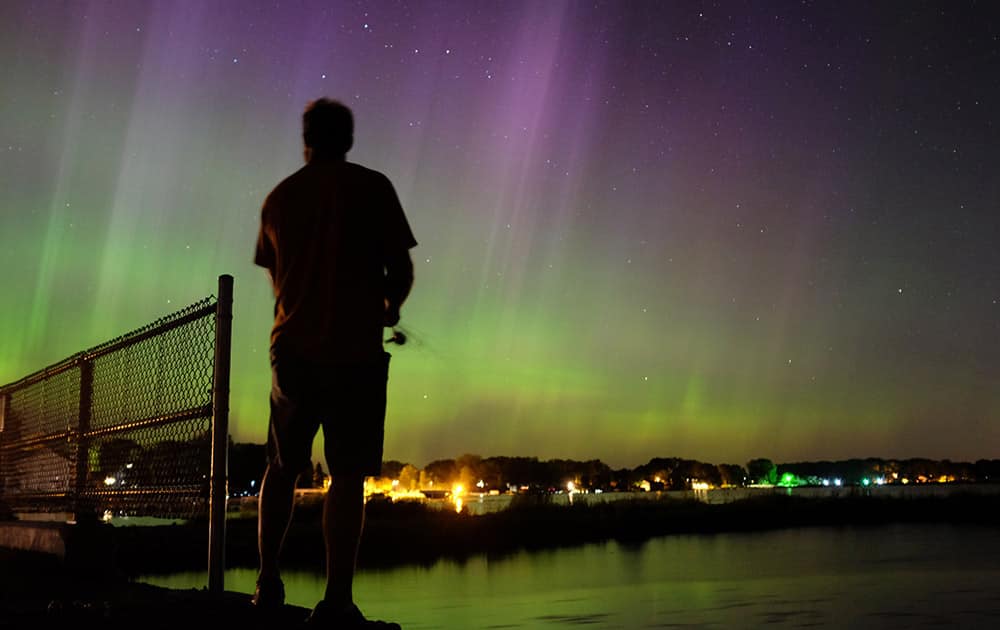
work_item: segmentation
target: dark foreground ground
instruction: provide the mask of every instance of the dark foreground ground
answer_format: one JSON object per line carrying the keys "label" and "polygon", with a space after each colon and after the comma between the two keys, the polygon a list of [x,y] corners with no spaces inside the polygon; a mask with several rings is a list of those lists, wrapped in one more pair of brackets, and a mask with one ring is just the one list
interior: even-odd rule
{"label": "dark foreground ground", "polygon": [[170,590],[133,582],[117,577],[69,569],[65,563],[54,556],[0,549],[0,628],[34,630],[49,628],[63,630],[86,628],[138,630],[235,627],[248,630],[304,627],[304,620],[309,611],[288,605],[279,618],[262,619],[251,606],[249,595],[228,592],[217,598],[202,590]]}
{"label": "dark foreground ground", "polygon": [[[476,517],[427,509],[420,505],[370,505],[360,561],[362,567],[387,567],[408,564],[430,564],[442,558],[458,559],[478,554],[503,555],[523,550],[562,547],[603,541],[638,542],[662,535],[754,531],[817,526],[877,527],[892,523],[975,523],[1000,528],[1000,512],[992,509],[996,498],[959,494],[943,498],[899,499],[870,498],[810,499],[776,496],[722,505],[708,505],[693,501],[624,501],[591,506],[564,507],[547,505],[544,500],[529,500],[500,513]],[[104,525],[89,545],[82,536],[85,562],[0,549],[0,629],[89,627],[110,628],[182,628],[186,625],[251,628],[298,627],[309,611],[288,606],[281,619],[261,619],[250,605],[248,594],[227,593],[217,598],[202,590],[168,590],[134,582],[137,576],[205,569],[208,529],[202,522],[186,525],[111,528]],[[297,511],[284,559],[286,567],[320,571],[322,541],[317,512],[308,508]],[[255,521],[242,518],[228,522],[227,566],[250,567],[256,566]]]}

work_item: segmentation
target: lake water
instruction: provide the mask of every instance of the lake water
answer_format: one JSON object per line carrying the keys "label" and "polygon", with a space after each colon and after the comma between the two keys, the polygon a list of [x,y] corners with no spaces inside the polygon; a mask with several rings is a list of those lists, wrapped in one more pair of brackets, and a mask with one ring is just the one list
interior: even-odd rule
{"label": "lake water", "polygon": [[[868,528],[811,528],[747,534],[664,536],[636,546],[609,543],[547,551],[521,553],[501,558],[479,556],[464,562],[442,561],[432,566],[361,572],[356,579],[355,598],[370,617],[396,620],[407,630],[438,628],[564,628],[583,625],[602,628],[1000,628],[1000,529],[974,526],[900,525]],[[323,594],[322,574],[285,573],[288,602],[310,608]],[[152,584],[174,588],[199,588],[207,584],[204,572],[146,578]],[[254,590],[255,570],[231,570],[226,573],[226,589],[249,593]]]}

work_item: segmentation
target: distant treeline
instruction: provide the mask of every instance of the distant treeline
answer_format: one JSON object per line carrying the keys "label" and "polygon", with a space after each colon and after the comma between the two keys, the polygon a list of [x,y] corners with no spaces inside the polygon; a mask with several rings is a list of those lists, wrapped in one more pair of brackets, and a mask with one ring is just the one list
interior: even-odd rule
{"label": "distant treeline", "polygon": [[896,483],[960,482],[969,483],[1000,482],[1000,460],[980,459],[973,463],[919,458],[903,459],[889,459],[869,458],[833,461],[785,463],[777,465],[774,476],[767,479],[780,481],[788,473],[802,480],[840,479],[849,484],[858,484],[880,480],[887,484]]}
{"label": "distant treeline", "polygon": [[[459,482],[469,490],[477,489],[506,491],[512,489],[542,492],[565,489],[570,481],[579,489],[613,491],[690,489],[695,482],[717,487],[767,483],[776,484],[793,477],[796,483],[819,484],[838,480],[845,485],[881,482],[888,483],[963,482],[967,483],[1000,481],[1000,460],[980,460],[975,463],[925,459],[880,459],[876,458],[776,464],[767,458],[752,459],[745,464],[714,464],[676,457],[654,458],[647,463],[633,468],[614,469],[597,459],[582,461],[564,459],[540,460],[535,457],[485,457],[467,454],[454,459],[434,460],[421,469],[411,464],[394,460],[383,462],[383,478],[397,480],[401,489],[421,489],[429,487],[448,487]],[[255,493],[266,465],[266,451],[263,445],[237,443],[230,447],[230,491],[234,493]],[[300,476],[300,486],[321,485],[324,477],[322,464],[314,464]]]}

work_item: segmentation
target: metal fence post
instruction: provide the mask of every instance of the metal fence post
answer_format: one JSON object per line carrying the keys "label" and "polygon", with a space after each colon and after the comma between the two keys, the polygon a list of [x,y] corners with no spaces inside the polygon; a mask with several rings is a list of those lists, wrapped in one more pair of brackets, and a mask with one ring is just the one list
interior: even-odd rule
{"label": "metal fence post", "polygon": [[87,359],[79,363],[80,371],[79,404],[76,449],[75,475],[73,491],[74,500],[73,507],[75,520],[79,523],[92,516],[93,508],[87,509],[83,506],[83,499],[87,492],[87,488],[89,464],[89,440],[86,436],[90,430],[93,398],[93,363]]}
{"label": "metal fence post", "polygon": [[210,480],[208,578],[209,592],[220,595],[224,590],[225,546],[225,529],[227,486],[228,427],[229,405],[231,333],[233,290],[233,276],[222,274],[219,278],[218,297],[216,308],[216,336],[212,402],[213,412],[211,437],[212,443]]}

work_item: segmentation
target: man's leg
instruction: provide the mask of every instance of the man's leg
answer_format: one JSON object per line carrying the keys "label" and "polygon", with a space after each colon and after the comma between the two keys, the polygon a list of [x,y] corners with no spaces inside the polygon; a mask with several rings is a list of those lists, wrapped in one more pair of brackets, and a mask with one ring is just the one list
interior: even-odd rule
{"label": "man's leg", "polygon": [[295,484],[297,475],[289,473],[285,467],[269,465],[262,481],[259,495],[258,514],[258,541],[260,560],[260,566],[258,580],[268,580],[279,577],[279,568],[278,561],[291,518],[293,509]]}
{"label": "man's leg", "polygon": [[324,598],[334,610],[343,610],[353,603],[352,585],[360,539],[364,522],[364,476],[353,474],[331,475],[331,485],[325,498],[323,516],[323,526],[326,549],[327,584]]}
{"label": "man's leg", "polygon": [[308,391],[308,384],[301,367],[293,360],[278,361],[272,350],[272,386],[270,396],[270,414],[267,445],[268,465],[261,483],[258,507],[258,545],[260,561],[258,585],[262,582],[273,584],[279,580],[279,559],[293,511],[295,486],[298,476],[309,460],[312,442],[319,425],[302,405],[303,391]]}

